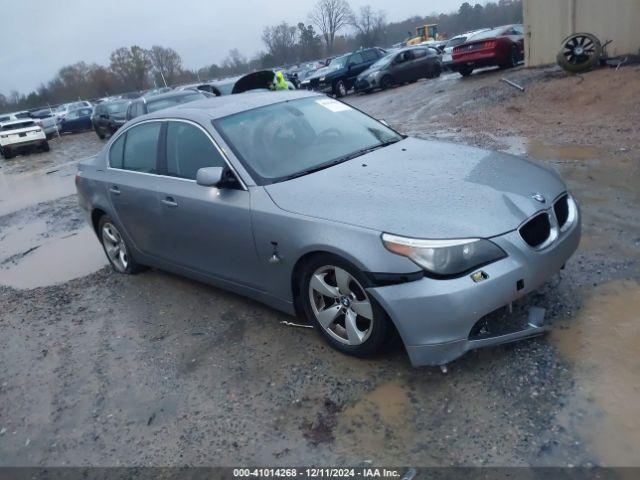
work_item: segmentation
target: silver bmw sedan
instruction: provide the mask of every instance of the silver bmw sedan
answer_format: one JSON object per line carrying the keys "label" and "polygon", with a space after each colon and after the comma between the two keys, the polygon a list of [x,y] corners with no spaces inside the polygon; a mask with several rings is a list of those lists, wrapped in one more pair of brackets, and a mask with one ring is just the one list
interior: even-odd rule
{"label": "silver bmw sedan", "polygon": [[519,340],[546,332],[543,310],[534,308],[520,316],[495,314],[543,284],[562,268],[580,243],[580,209],[560,177],[549,168],[517,157],[465,146],[406,137],[355,108],[322,95],[299,91],[249,93],[194,102],[133,119],[114,135],[98,155],[79,166],[76,182],[80,201],[114,270],[131,275],[147,266],[170,271],[251,297],[282,311],[308,320],[331,346],[347,354],[366,357],[380,351],[395,333],[399,334],[413,365],[444,365],[472,349]]}

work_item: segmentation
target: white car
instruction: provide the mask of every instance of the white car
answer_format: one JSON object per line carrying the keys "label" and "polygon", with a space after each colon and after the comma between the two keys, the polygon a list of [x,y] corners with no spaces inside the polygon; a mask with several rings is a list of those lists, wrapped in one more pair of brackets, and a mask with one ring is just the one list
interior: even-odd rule
{"label": "white car", "polygon": [[41,126],[37,124],[35,120],[31,119],[21,119],[0,123],[0,153],[4,159],[8,159],[12,158],[17,154],[31,151],[35,149],[40,149],[43,151],[49,151],[49,146],[44,131]]}
{"label": "white car", "polygon": [[48,139],[55,135],[58,131],[57,126],[57,121],[55,113],[49,108],[38,110],[31,113],[31,117],[38,124],[42,127]]}
{"label": "white car", "polygon": [[448,40],[445,46],[442,56],[442,63],[445,68],[453,62],[452,55],[453,50],[455,46],[465,43],[468,40],[475,35],[476,35],[490,29],[487,28],[477,30],[468,32],[455,36]]}

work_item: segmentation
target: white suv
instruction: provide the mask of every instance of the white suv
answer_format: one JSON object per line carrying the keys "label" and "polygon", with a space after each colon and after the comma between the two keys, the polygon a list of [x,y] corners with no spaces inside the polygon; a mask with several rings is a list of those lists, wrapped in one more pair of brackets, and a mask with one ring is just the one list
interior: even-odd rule
{"label": "white suv", "polygon": [[0,123],[0,153],[5,159],[9,159],[18,154],[38,148],[44,151],[49,151],[49,145],[42,127],[36,123],[33,119],[21,119]]}

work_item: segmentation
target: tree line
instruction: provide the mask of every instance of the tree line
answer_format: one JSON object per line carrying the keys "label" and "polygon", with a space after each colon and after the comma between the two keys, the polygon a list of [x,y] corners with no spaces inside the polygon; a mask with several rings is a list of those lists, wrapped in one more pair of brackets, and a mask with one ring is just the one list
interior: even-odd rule
{"label": "tree line", "polygon": [[472,5],[465,1],[456,12],[445,14],[433,14],[425,16],[415,16],[399,22],[387,22],[385,12],[366,5],[354,11],[346,0],[318,0],[305,20],[292,25],[285,22],[265,27],[262,32],[263,51],[249,59],[235,48],[230,50],[224,60],[195,70],[185,68],[180,55],[172,48],[156,45],[146,49],[136,45],[118,48],[110,54],[108,65],[80,62],[62,67],[52,80],[40,85],[36,90],[28,94],[13,91],[7,96],[0,94],[0,112],[57,104],[78,99],[93,99],[115,94],[167,85],[171,86],[241,74],[258,69],[294,64],[332,56],[356,49],[377,46],[389,46],[401,42],[414,34],[417,26],[428,24],[438,24],[439,32],[448,37],[468,30],[522,22],[522,0],[502,0]]}

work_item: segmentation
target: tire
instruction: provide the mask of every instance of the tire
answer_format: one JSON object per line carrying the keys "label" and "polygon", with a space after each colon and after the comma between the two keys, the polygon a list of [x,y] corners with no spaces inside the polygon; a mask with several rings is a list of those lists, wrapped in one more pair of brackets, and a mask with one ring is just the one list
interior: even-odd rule
{"label": "tire", "polygon": [[14,156],[10,149],[2,149],[2,156],[7,160],[12,159]]}
{"label": "tire", "polygon": [[112,220],[107,215],[103,215],[98,222],[98,235],[104,251],[111,265],[116,272],[124,274],[136,274],[143,270],[143,266],[137,263],[131,254],[131,249]]}
{"label": "tire", "polygon": [[565,70],[572,73],[577,73],[586,71],[598,65],[602,54],[602,45],[597,37],[588,33],[576,33],[565,38],[562,42],[562,46],[556,57],[557,63]]}
{"label": "tire", "polygon": [[417,79],[411,79],[413,80],[409,80],[408,83],[409,84],[413,84],[417,82]]}
{"label": "tire", "polygon": [[442,66],[438,63],[436,63],[429,71],[428,77],[426,78],[437,78],[441,75],[442,71]]}
{"label": "tire", "polygon": [[513,68],[517,66],[519,59],[518,50],[516,45],[512,45],[509,52],[509,56],[507,60],[506,60],[504,64],[500,65],[500,67],[505,69],[509,68]]}
{"label": "tire", "polygon": [[100,131],[98,127],[95,127],[95,131],[97,135],[101,140],[105,139],[105,135],[102,133]]}
{"label": "tire", "polygon": [[299,305],[307,318],[325,340],[334,348],[346,354],[359,357],[369,357],[381,352],[394,332],[390,320],[382,308],[364,290],[371,285],[366,276],[350,263],[334,255],[324,254],[313,258],[304,266],[303,274],[299,281]]}
{"label": "tire", "polygon": [[335,97],[338,98],[345,96],[347,93],[347,88],[345,84],[342,80],[338,80],[334,85],[333,90]]}
{"label": "tire", "polygon": [[42,151],[44,152],[48,152],[50,151],[50,147],[48,141],[45,141],[41,146]]}
{"label": "tire", "polygon": [[460,67],[459,72],[463,77],[467,77],[470,76],[473,71],[473,67],[466,65],[464,65]]}
{"label": "tire", "polygon": [[389,75],[385,75],[380,81],[380,85],[381,89],[385,90],[391,88],[392,84],[393,86],[393,81],[391,76]]}

